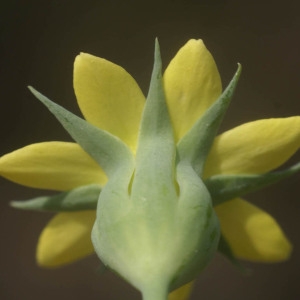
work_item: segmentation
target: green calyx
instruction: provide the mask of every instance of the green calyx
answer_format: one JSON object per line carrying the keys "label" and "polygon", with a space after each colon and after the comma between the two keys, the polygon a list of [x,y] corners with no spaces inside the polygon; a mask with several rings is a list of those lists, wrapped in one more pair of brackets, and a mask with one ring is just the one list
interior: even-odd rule
{"label": "green calyx", "polygon": [[126,179],[131,184],[124,193],[116,195],[115,191],[120,189],[109,182],[104,188],[99,198],[96,221],[92,233],[92,238],[95,249],[101,260],[124,277],[143,293],[145,299],[151,299],[153,292],[156,299],[165,299],[169,291],[193,279],[208,263],[217,249],[220,232],[218,221],[213,209],[210,195],[201,179],[195,172],[192,165],[186,161],[178,161],[178,150],[175,143],[172,126],[165,101],[161,75],[161,63],[158,42],[156,46],[154,67],[149,91],[141,123],[134,173]]}

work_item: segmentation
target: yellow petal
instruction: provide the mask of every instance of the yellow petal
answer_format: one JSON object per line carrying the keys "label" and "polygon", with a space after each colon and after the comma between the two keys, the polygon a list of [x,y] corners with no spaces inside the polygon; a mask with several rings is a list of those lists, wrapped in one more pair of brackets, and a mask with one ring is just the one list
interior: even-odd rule
{"label": "yellow petal", "polygon": [[164,86],[168,105],[171,118],[175,132],[176,139],[179,140],[192,126],[195,122],[212,103],[218,98],[221,93],[222,89],[220,77],[215,63],[213,58],[201,40],[189,40],[178,52],[167,68],[164,74]]}
{"label": "yellow petal", "polygon": [[145,100],[144,96],[141,91],[136,82],[123,68],[108,61],[82,52],[76,59],[74,65],[74,86],[75,92],[79,106],[85,118],[91,123],[119,137],[133,149],[135,149],[140,121]]}
{"label": "yellow petal", "polygon": [[183,286],[175,290],[171,293],[169,295],[168,300],[187,300],[191,294],[193,285],[194,282],[189,282],[191,283],[186,284]]}
{"label": "yellow petal", "polygon": [[79,186],[94,183],[105,184],[106,180],[106,176],[98,164],[85,152],[76,143],[58,142],[45,142],[30,145],[5,155],[0,158],[0,175],[14,182],[30,187],[57,190],[69,190]]}
{"label": "yellow petal", "polygon": [[260,120],[244,124],[226,132],[218,136],[215,140],[207,160],[205,170],[205,177],[209,177],[215,174],[264,173],[274,169],[278,167],[290,158],[300,147],[300,117],[295,117]]}
{"label": "yellow petal", "polygon": [[95,211],[82,211],[78,212],[60,213],[51,219],[51,220],[43,230],[39,238],[37,249],[37,261],[40,266],[47,267],[56,267],[73,262],[93,253],[94,249],[91,240],[91,232],[96,216]]}
{"label": "yellow petal", "polygon": [[221,230],[231,247],[233,252],[237,257],[251,261],[266,262],[277,262],[285,260],[289,258],[292,248],[290,243],[273,217],[257,207],[241,199],[237,198],[214,207],[220,220]]}

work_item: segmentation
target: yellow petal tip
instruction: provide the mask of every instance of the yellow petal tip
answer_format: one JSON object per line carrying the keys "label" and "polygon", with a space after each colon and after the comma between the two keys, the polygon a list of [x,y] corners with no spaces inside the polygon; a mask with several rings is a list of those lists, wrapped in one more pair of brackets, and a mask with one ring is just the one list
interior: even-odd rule
{"label": "yellow petal tip", "polygon": [[94,249],[92,245],[90,235],[95,219],[95,211],[80,211],[76,212],[60,213],[53,217],[41,233],[37,247],[36,258],[38,265],[48,268],[53,268],[68,264],[85,257],[93,253]]}

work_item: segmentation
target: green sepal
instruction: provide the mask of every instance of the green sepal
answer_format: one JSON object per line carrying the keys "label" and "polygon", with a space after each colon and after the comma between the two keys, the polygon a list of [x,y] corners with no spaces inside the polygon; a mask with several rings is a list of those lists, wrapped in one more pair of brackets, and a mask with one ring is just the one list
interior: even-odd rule
{"label": "green sepal", "polygon": [[188,131],[178,143],[178,155],[180,161],[187,161],[191,164],[198,175],[201,176],[203,171],[204,165],[214,139],[234,93],[236,87],[241,73],[241,65],[238,63],[238,68],[230,83],[222,94],[200,118],[196,122],[192,128]]}
{"label": "green sepal", "polygon": [[273,184],[294,174],[300,170],[300,163],[297,164],[285,170],[276,172],[269,173],[258,175],[241,174],[235,175],[216,175],[209,178],[205,180],[205,184],[209,191],[211,195],[214,205],[217,205],[234,198],[263,188],[269,185]]}
{"label": "green sepal", "polygon": [[42,211],[61,212],[88,210],[95,210],[97,206],[97,202],[101,191],[101,186],[97,184],[90,184],[92,185],[82,186],[74,189],[70,191],[65,192],[52,196],[43,196],[24,201],[14,201],[10,202],[10,205],[15,208],[26,210]]}
{"label": "green sepal", "polygon": [[115,173],[115,171],[121,168],[127,168],[133,165],[134,160],[133,155],[128,146],[123,143],[120,139],[112,135],[108,132],[96,127],[79,117],[53,102],[37,91],[32,87],[29,87],[30,91],[36,96],[36,98],[42,102],[58,120],[76,142],[92,157],[98,162],[108,176],[110,176]]}
{"label": "green sepal", "polygon": [[185,162],[180,162],[177,166],[177,179],[180,193],[177,206],[176,221],[177,227],[176,239],[181,238],[181,246],[183,246],[182,252],[190,255],[186,255],[184,263],[177,275],[173,280],[171,287],[174,289],[195,279],[213,257],[217,249],[220,236],[220,224],[212,205],[212,201],[209,193],[200,177],[196,173],[192,166]]}
{"label": "green sepal", "polygon": [[[132,188],[132,198],[141,201],[141,195],[148,199],[151,199],[151,207],[156,210],[160,210],[170,202],[174,202],[177,197],[176,189],[174,184],[175,162],[176,148],[172,126],[165,99],[162,78],[162,66],[159,45],[156,38],[155,47],[154,63],[149,90],[142,117],[136,157],[136,168]],[[164,194],[164,201],[160,200]]]}

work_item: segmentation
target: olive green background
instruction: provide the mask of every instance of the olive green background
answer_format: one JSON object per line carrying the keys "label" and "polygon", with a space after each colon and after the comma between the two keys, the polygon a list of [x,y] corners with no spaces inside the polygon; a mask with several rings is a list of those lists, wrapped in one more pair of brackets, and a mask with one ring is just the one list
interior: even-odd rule
{"label": "olive green background", "polygon": [[[300,111],[300,66],[299,15],[300,5],[298,1],[203,1],[189,0],[133,1],[120,0],[110,1],[48,0],[6,1],[2,0],[0,6],[1,53],[0,60],[1,69],[0,94],[0,155],[34,142],[54,140],[71,140],[49,112],[28,92],[26,85],[32,85],[56,102],[79,114],[72,86],[72,66],[75,56],[81,51],[106,58],[122,66],[133,75],[146,94],[152,66],[154,39],[158,36],[165,66],[180,47],[190,38],[202,38],[217,62],[224,86],[228,83],[239,61],[243,66],[243,74],[232,105],[227,114],[222,130],[256,119],[299,115]],[[35,247],[39,233],[50,218],[52,214],[18,211],[7,206],[10,200],[29,198],[47,192],[25,188],[0,178],[1,203],[0,218],[1,253],[0,258],[0,299],[16,300],[89,299],[140,299],[139,294],[122,280],[110,272],[104,272],[95,256],[60,269],[50,270],[40,269],[35,262]],[[287,262],[278,264],[267,264],[243,263],[253,272],[247,276],[240,273],[221,256],[217,255],[211,264],[199,277],[191,299],[228,300],[300,299],[299,278],[299,249],[300,245],[299,228],[299,175],[274,186],[247,196],[248,200],[267,210],[276,217],[295,246],[291,259]],[[296,162],[300,157],[299,153],[289,163]]]}

